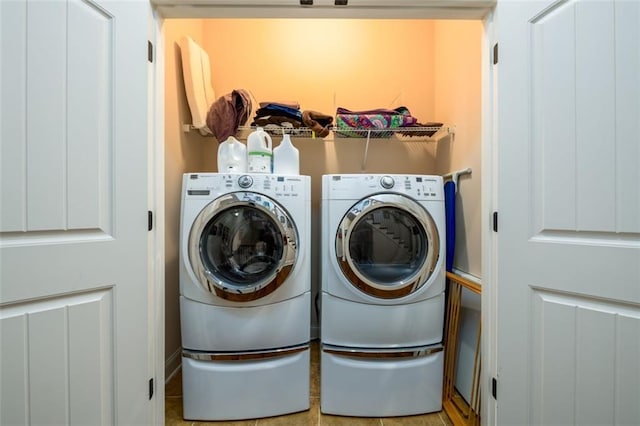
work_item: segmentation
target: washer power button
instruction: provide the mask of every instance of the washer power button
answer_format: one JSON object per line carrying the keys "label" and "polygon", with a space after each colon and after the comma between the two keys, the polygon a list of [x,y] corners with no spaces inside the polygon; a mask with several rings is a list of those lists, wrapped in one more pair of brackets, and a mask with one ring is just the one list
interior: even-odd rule
{"label": "washer power button", "polygon": [[253,185],[253,180],[251,176],[245,175],[243,175],[238,178],[238,185],[242,188],[248,188]]}
{"label": "washer power button", "polygon": [[386,189],[390,189],[393,188],[395,183],[394,179],[390,176],[383,176],[382,178],[381,176],[380,182],[381,186]]}

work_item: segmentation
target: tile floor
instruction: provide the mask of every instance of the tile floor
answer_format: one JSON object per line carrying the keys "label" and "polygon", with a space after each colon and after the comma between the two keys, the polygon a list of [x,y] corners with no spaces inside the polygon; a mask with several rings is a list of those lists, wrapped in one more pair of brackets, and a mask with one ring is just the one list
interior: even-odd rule
{"label": "tile floor", "polygon": [[182,391],[181,376],[179,372],[165,385],[165,421],[167,425],[202,425],[239,426],[301,426],[305,425],[342,426],[452,426],[452,423],[444,411],[423,415],[387,418],[360,418],[335,416],[320,413],[320,378],[319,345],[315,340],[311,345],[310,409],[303,412],[274,417],[240,421],[201,422],[185,421],[182,417]]}

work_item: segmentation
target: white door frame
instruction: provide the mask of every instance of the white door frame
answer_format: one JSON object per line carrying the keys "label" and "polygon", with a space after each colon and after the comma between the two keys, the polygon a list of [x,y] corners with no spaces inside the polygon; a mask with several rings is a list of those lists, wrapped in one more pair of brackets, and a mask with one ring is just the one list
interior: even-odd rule
{"label": "white door frame", "polygon": [[[496,376],[496,297],[495,272],[497,263],[495,239],[492,229],[492,215],[496,208],[497,144],[495,120],[497,71],[492,63],[494,39],[493,7],[488,10],[486,2],[478,5],[486,12],[482,20],[484,25],[482,72],[482,209],[482,285],[481,320],[483,324],[483,335],[481,351],[483,368],[481,372],[482,406],[482,424],[495,424],[496,401],[491,397],[491,378]],[[164,347],[164,265],[165,261],[164,244],[164,154],[164,40],[163,23],[164,19],[154,6],[153,26],[154,66],[152,102],[154,116],[151,124],[154,141],[149,150],[150,162],[150,189],[154,197],[152,209],[154,216],[155,238],[151,261],[155,283],[153,321],[157,335],[155,341],[155,376],[157,381],[155,394],[156,402],[156,419],[160,424],[164,424],[164,383],[165,375],[164,364],[165,360]],[[455,11],[443,12],[443,8],[438,8],[433,19],[445,19],[457,16]],[[225,7],[225,16],[233,16],[233,8]],[[214,16],[210,10],[205,12],[202,8],[203,18]],[[172,4],[179,5],[179,0],[172,0]],[[248,9],[243,9],[241,16],[246,15]],[[194,18],[186,14],[183,18]]]}
{"label": "white door frame", "polygon": [[162,19],[155,8],[152,8],[152,14],[149,18],[149,40],[152,45],[152,61],[149,82],[149,108],[150,116],[148,125],[150,141],[148,145],[149,164],[149,193],[152,198],[148,209],[152,212],[153,228],[149,251],[152,257],[149,261],[149,269],[150,277],[155,281],[151,284],[152,292],[152,307],[149,314],[154,316],[149,320],[151,331],[155,335],[149,352],[155,356],[151,361],[154,371],[155,385],[153,407],[156,424],[165,425],[165,288],[165,231],[164,160],[165,152],[164,137],[164,74],[165,70],[164,57],[164,41],[162,29]]}
{"label": "white door frame", "polygon": [[497,98],[496,94],[498,77],[494,56],[498,51],[493,49],[497,42],[495,35],[493,11],[484,18],[484,28],[482,66],[482,153],[481,218],[482,226],[481,230],[482,276],[481,311],[482,336],[481,345],[481,356],[482,364],[480,384],[481,392],[481,421],[483,425],[496,424],[496,401],[492,396],[491,381],[496,376],[497,366],[496,350],[497,322],[496,290],[497,250],[495,232],[493,232],[493,212],[497,210],[497,185],[498,167],[497,156],[498,152],[497,135]]}

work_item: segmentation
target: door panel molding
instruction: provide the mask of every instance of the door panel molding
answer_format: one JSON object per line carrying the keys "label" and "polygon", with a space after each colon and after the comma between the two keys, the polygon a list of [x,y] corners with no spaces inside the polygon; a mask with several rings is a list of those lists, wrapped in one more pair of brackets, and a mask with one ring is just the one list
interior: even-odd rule
{"label": "door panel molding", "polygon": [[[616,362],[621,359],[640,359],[640,304],[613,301],[573,294],[532,288],[531,301],[533,307],[530,322],[534,324],[530,376],[532,380],[533,412],[533,424],[627,424],[620,418],[638,418],[640,411],[637,404],[629,401],[640,401],[640,384],[637,380],[640,368],[628,370],[631,364]],[[622,401],[617,401],[618,396],[622,397]]]}
{"label": "door panel molding", "polygon": [[3,350],[2,361],[2,406],[0,410],[0,424],[52,423],[61,424],[112,424],[115,416],[112,400],[114,391],[113,385],[114,367],[112,356],[115,328],[113,310],[113,286],[28,301],[21,301],[0,306],[0,337]]}

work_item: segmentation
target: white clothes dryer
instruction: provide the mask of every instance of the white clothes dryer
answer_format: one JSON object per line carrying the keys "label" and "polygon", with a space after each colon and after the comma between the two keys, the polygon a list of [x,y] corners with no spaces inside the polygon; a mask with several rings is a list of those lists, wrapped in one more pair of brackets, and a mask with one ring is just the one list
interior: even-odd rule
{"label": "white clothes dryer", "polygon": [[321,411],[332,414],[380,417],[418,414],[440,410],[444,355],[442,341],[444,319],[445,261],[445,221],[443,183],[440,176],[416,175],[360,175],[324,175],[322,185],[322,215],[321,378]]}
{"label": "white clothes dryer", "polygon": [[[311,293],[310,274],[310,177],[293,175],[189,173],[183,176],[180,248],[180,309],[183,355],[183,410],[185,420],[227,420],[266,417],[309,409],[309,357]],[[275,399],[269,398],[275,391],[279,396]]]}

